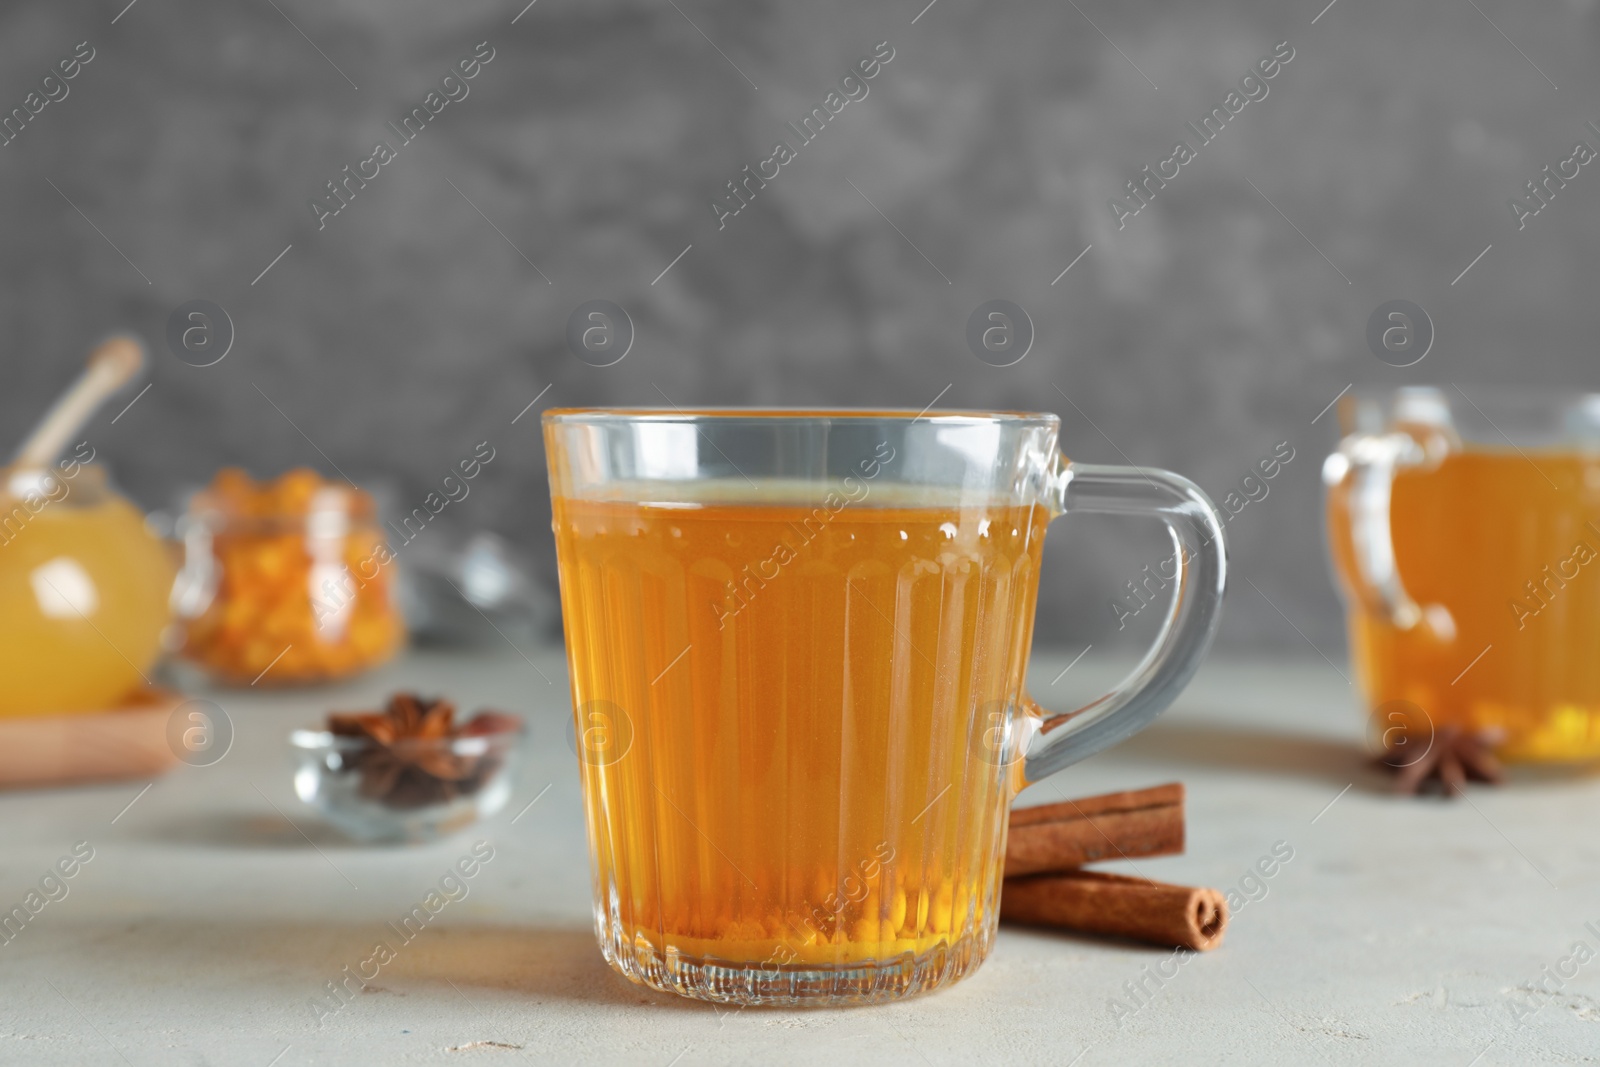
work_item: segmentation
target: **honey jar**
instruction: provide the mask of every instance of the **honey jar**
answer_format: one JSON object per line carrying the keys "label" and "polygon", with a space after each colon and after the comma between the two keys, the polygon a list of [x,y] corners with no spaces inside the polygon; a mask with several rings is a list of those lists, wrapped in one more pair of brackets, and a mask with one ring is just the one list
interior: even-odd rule
{"label": "honey jar", "polygon": [[87,464],[94,450],[84,444],[75,456],[50,469],[0,469],[0,692],[0,717],[105,710],[133,698],[158,659],[174,567],[165,547],[135,506],[109,489],[103,468]]}

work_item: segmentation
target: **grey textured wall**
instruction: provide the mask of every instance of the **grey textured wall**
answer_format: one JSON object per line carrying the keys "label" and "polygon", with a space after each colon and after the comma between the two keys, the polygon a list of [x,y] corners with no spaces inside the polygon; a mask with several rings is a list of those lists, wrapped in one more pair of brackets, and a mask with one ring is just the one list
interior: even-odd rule
{"label": "grey textured wall", "polygon": [[[1600,15],[1593,0],[1482,0],[1124,3],[705,0],[474,0],[429,4],[414,0],[9,0],[0,11],[0,108],[19,107],[57,61],[88,40],[95,56],[0,154],[4,437],[15,441],[101,331],[129,324],[157,342],[151,390],[112,426],[110,410],[90,432],[125,487],[151,507],[227,462],[268,474],[300,462],[394,482],[408,508],[481,439],[501,453],[470,499],[441,518],[450,536],[493,527],[551,568],[543,456],[529,404],[800,403],[1045,408],[1063,413],[1070,455],[1177,468],[1220,497],[1280,441],[1297,451],[1269,494],[1231,523],[1235,584],[1222,642],[1309,652],[1265,597],[1325,649],[1341,646],[1339,614],[1324,561],[1318,464],[1335,437],[1332,416],[1311,420],[1348,382],[1595,382],[1596,177],[1587,168],[1520,233],[1506,201],[1600,122]],[[1051,540],[1040,639],[1108,641],[1113,587],[1161,547],[1153,531],[1084,520]],[[1295,58],[1120,231],[1107,201],[1223,98],[1258,59],[1287,39]],[[709,202],[885,39],[895,58],[720,232]],[[483,40],[495,58],[321,230],[307,202],[358,160]],[[1439,327],[1435,351],[1409,371],[1378,364],[1362,340],[1368,313],[1394,296],[1422,303]],[[595,369],[566,351],[564,321],[577,303],[600,296],[629,309],[638,339],[622,363]],[[237,339],[221,364],[195,369],[159,344],[171,309],[202,296],[228,309]],[[968,313],[993,296],[1023,305],[1038,329],[1033,351],[1011,368],[980,363],[963,341]]]}

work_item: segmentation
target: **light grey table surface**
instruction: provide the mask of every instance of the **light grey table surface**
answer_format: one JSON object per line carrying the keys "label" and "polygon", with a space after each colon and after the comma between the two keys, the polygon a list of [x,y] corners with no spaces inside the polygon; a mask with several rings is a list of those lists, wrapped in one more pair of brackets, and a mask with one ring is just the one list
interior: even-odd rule
{"label": "light grey table surface", "polygon": [[[1600,778],[1524,772],[1504,790],[1475,789],[1468,803],[1393,799],[1366,763],[1353,693],[1327,662],[1210,663],[1174,709],[1146,734],[1030,790],[1023,804],[1179,779],[1188,785],[1188,854],[1138,863],[1149,878],[1235,888],[1279,841],[1294,854],[1235,916],[1222,948],[1191,960],[1137,1005],[1125,989],[1170,956],[1169,951],[1003,927],[992,956],[974,976],[942,992],[891,1006],[848,1010],[723,1010],[634,987],[608,970],[594,944],[576,762],[563,737],[567,696],[559,653],[485,656],[418,654],[334,690],[214,693],[237,728],[233,750],[214,767],[179,767],[141,794],[144,781],[0,795],[0,898],[10,907],[77,841],[90,841],[95,855],[14,940],[0,947],[0,1064],[268,1064],[697,1063],[1167,1063],[1508,1064],[1600,1061],[1600,960],[1577,965],[1575,942],[1600,951]],[[464,706],[497,705],[531,717],[534,745],[507,810],[457,838],[419,848],[375,849],[345,844],[293,796],[285,734],[331,707],[359,708],[402,686],[447,693]],[[480,838],[495,850],[461,901],[448,905],[358,998],[320,1022],[309,1001],[371,947]],[[1049,685],[1070,657],[1035,655],[1034,690],[1064,705],[1069,684]],[[1067,676],[1081,690],[1097,683],[1092,656]]]}

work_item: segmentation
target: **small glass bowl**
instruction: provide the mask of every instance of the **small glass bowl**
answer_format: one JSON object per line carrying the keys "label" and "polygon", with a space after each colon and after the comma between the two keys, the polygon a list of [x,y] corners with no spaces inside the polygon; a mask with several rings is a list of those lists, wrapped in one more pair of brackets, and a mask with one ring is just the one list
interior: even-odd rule
{"label": "small glass bowl", "polygon": [[339,736],[323,730],[297,729],[289,737],[297,762],[293,785],[298,796],[351,838],[372,843],[421,843],[449,835],[503,809],[511,794],[526,729],[518,719],[515,728],[449,739],[408,739],[386,747],[362,738]]}

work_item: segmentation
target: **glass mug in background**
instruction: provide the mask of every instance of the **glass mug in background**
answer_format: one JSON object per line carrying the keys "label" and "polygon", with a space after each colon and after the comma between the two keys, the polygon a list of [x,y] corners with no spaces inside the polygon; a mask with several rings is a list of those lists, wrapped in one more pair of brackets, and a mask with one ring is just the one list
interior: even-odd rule
{"label": "glass mug in background", "polygon": [[[883,1000],[932,989],[967,974],[986,957],[994,937],[1009,805],[1019,788],[1139,731],[1170,703],[1196,670],[1217,625],[1226,565],[1217,512],[1192,482],[1170,473],[1070,463],[1058,454],[1056,415],[930,412],[572,410],[544,414],[563,612],[594,881],[596,930],[606,960],[632,981],[693,997],[732,1003],[847,1003]],[[1045,525],[1064,511],[1148,514],[1168,524],[1182,560],[1170,614],[1154,648],[1121,687],[1070,716],[1048,716],[1023,695]]]}
{"label": "glass mug in background", "polygon": [[1324,465],[1331,553],[1348,602],[1351,649],[1366,703],[1375,717],[1391,701],[1407,701],[1425,713],[1430,731],[1449,724],[1484,737],[1504,759],[1532,761],[1574,761],[1600,758],[1600,394],[1480,390],[1409,387],[1343,398],[1339,411],[1345,437]]}

